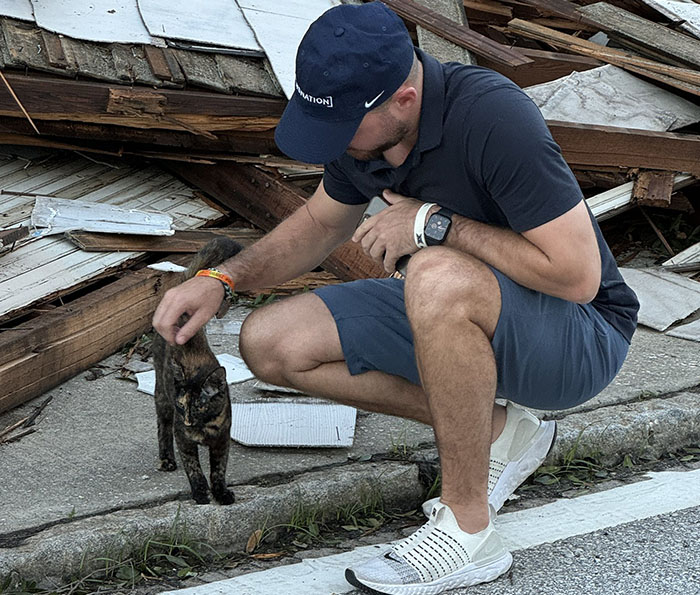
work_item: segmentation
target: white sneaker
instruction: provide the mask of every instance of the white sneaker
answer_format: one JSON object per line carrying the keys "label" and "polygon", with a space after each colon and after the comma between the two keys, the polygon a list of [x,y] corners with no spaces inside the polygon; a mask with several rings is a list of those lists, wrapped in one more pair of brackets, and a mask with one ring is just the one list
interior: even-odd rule
{"label": "white sneaker", "polygon": [[[552,446],[556,433],[556,421],[542,421],[524,409],[508,402],[506,409],[506,422],[502,433],[491,446],[489,468],[488,491],[489,503],[495,512],[499,511],[507,499],[543,462]],[[434,498],[423,503],[422,508],[425,515],[429,516],[432,508],[440,499]]]}
{"label": "white sneaker", "polygon": [[428,522],[413,534],[377,556],[346,570],[345,577],[349,583],[365,592],[394,595],[435,595],[451,589],[466,587],[493,580],[508,570],[512,563],[512,555],[505,548],[491,521],[485,529],[473,535],[461,530],[450,508],[446,504],[438,503],[432,509]]}

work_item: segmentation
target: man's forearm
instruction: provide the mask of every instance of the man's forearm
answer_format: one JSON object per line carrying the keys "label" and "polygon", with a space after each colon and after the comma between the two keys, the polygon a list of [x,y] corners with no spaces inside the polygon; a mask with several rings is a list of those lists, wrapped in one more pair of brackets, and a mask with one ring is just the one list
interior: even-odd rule
{"label": "man's forearm", "polygon": [[[582,284],[587,280],[582,280],[583,273],[588,274],[589,265],[587,253],[582,253],[580,267],[569,263],[565,266],[549,257],[545,252],[522,235],[509,229],[493,226],[455,215],[445,245],[467,253],[492,266],[516,282],[531,289],[570,301],[583,302],[590,301],[598,289],[595,282],[587,281],[587,289],[582,289]],[[589,257],[599,259],[598,251]]]}
{"label": "man's forearm", "polygon": [[248,290],[274,286],[295,278],[315,268],[327,257],[330,252],[347,239],[348,233],[340,229],[330,230],[316,222],[305,204],[257,242],[231,259],[221,264],[220,268],[233,278],[237,289]]}

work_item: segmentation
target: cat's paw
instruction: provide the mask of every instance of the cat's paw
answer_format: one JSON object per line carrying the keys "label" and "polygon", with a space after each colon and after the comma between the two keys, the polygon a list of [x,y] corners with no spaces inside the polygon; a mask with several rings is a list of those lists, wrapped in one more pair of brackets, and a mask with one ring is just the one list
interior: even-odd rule
{"label": "cat's paw", "polygon": [[192,494],[194,501],[195,499],[196,504],[200,505],[209,504],[210,500],[208,495],[205,491],[205,493],[194,493]]}
{"label": "cat's paw", "polygon": [[227,489],[221,493],[215,493],[214,497],[219,504],[224,505],[229,505],[235,503],[235,496],[233,492]]}
{"label": "cat's paw", "polygon": [[174,471],[177,467],[175,460],[171,459],[160,459],[160,463],[158,469],[166,472]]}

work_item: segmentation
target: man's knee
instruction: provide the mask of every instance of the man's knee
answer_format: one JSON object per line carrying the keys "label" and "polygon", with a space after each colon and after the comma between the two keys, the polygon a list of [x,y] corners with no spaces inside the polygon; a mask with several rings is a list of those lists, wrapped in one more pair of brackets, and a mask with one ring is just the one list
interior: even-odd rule
{"label": "man's knee", "polygon": [[453,317],[455,321],[470,320],[480,326],[490,338],[493,334],[500,314],[501,304],[499,283],[491,269],[481,261],[466,254],[445,247],[434,247],[417,252],[411,257],[406,275],[405,294],[406,310],[413,326],[425,321],[429,324],[439,318]]}
{"label": "man's knee", "polygon": [[241,355],[247,365],[255,375],[259,379],[276,384],[280,384],[281,374],[284,364],[284,337],[279,326],[275,324],[276,315],[273,304],[255,310],[248,315],[241,328],[239,339],[239,347]]}
{"label": "man's knee", "polygon": [[423,308],[444,310],[445,307],[462,308],[486,299],[499,298],[498,282],[490,268],[474,257],[443,247],[435,247],[415,253],[409,262],[406,278],[406,302],[413,302]]}
{"label": "man's knee", "polygon": [[334,320],[324,303],[319,297],[311,293],[306,293],[283,300],[253,311],[246,319],[241,329],[239,344],[241,355],[251,370],[258,378],[274,384],[289,385],[296,373],[305,371],[327,361],[335,361],[343,358],[340,342]]}

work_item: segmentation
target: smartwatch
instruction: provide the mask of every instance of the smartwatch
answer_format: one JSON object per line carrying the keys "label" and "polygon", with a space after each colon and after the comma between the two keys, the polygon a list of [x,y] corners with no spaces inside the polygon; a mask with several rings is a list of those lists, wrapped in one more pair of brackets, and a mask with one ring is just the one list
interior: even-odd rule
{"label": "smartwatch", "polygon": [[428,246],[441,245],[445,240],[449,231],[452,222],[451,218],[454,212],[444,207],[430,216],[427,221],[424,230],[425,241]]}

